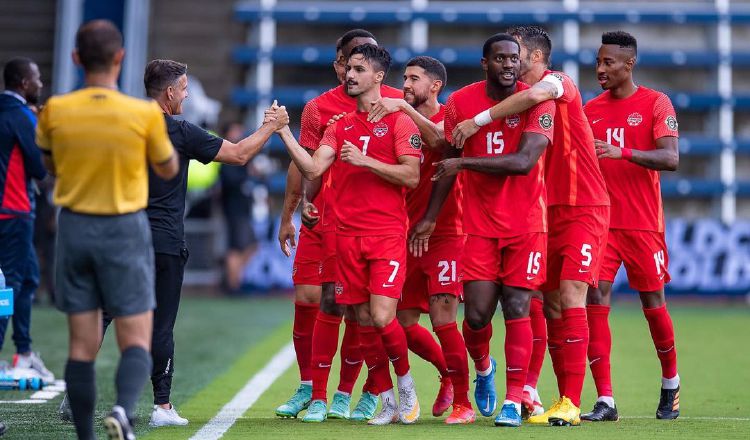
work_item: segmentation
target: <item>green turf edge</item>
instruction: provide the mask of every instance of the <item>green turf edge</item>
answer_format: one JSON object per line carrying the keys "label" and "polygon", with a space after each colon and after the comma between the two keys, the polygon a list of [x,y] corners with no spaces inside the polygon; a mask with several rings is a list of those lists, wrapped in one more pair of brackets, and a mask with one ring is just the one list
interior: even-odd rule
{"label": "green turf edge", "polygon": [[264,340],[250,349],[233,363],[229,369],[208,384],[179,408],[181,416],[186,418],[191,422],[186,426],[181,426],[154,428],[142,438],[151,440],[189,438],[205,425],[209,420],[215,416],[222,407],[234,397],[254,374],[263,368],[270,359],[269,354],[275,355],[290,339],[291,327],[288,323],[281,326]]}

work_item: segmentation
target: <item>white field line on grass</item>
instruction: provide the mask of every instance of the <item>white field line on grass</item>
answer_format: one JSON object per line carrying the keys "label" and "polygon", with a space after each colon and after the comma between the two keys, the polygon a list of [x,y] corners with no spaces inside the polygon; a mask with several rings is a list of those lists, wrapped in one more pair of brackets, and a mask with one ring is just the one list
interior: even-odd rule
{"label": "white field line on grass", "polygon": [[247,382],[244,386],[212,419],[190,438],[190,440],[216,440],[220,438],[228,431],[238,418],[242,416],[259,398],[293,363],[295,359],[295,351],[291,342],[286,345],[257,373]]}
{"label": "white field line on grass", "polygon": [[[750,421],[750,418],[734,417],[721,417],[699,416],[681,416],[676,420],[693,420],[716,421]],[[655,416],[620,416],[620,419],[635,419],[639,420],[644,419],[652,419],[656,420]]]}

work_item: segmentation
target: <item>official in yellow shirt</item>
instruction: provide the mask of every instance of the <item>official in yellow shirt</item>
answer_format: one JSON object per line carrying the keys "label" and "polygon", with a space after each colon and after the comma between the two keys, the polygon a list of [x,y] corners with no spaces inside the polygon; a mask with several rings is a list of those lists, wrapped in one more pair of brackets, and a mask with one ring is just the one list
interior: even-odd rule
{"label": "official in yellow shirt", "polygon": [[78,439],[95,439],[93,420],[96,397],[94,363],[102,338],[102,308],[114,318],[117,340],[121,355],[115,381],[117,396],[112,411],[103,421],[110,438],[133,438],[131,421],[143,387],[151,372],[152,360],[149,353],[155,302],[154,283],[154,255],[149,224],[145,211],[148,195],[148,165],[161,178],[172,179],[178,171],[177,159],[167,135],[164,119],[157,104],[128,97],[117,91],[117,81],[123,60],[122,35],[110,21],[94,20],[81,26],[76,35],[76,48],[72,57],[85,70],[85,88],[69,94],[51,98],[39,117],[37,141],[44,154],[44,162],[49,171],[57,176],[53,200],[63,208],[59,214],[55,275],[57,307],[68,315],[70,338],[69,358],[65,370],[68,396]]}

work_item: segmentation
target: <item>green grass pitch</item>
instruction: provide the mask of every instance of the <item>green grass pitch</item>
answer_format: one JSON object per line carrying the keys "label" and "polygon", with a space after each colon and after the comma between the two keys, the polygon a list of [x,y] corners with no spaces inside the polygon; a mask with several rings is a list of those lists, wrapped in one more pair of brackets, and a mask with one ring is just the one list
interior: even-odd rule
{"label": "green grass pitch", "polygon": [[[480,418],[471,426],[447,426],[429,414],[438,384],[435,368],[411,354],[412,367],[422,407],[422,418],[415,426],[370,427],[347,421],[330,421],[317,425],[304,424],[299,420],[281,420],[274,417],[273,410],[292,393],[299,381],[296,366],[289,368],[229,430],[223,439],[267,438],[321,439],[344,438],[371,438],[448,439],[455,440],[499,436],[506,438],[553,438],[607,439],[624,438],[687,439],[691,438],[750,439],[750,354],[744,337],[750,327],[750,310],[745,306],[704,306],[674,304],[670,307],[676,329],[679,369],[682,380],[681,417],[675,421],[659,421],[653,418],[659,395],[659,365],[640,308],[629,304],[616,304],[612,311],[614,389],[622,421],[616,423],[588,424],[573,428],[525,426],[520,429],[494,428],[491,418]],[[150,383],[146,387],[139,409],[138,436],[149,439],[188,439],[218,412],[271,357],[290,341],[293,306],[290,299],[200,299],[186,298],[182,304],[176,332],[176,372],[172,399],[182,415],[191,420],[189,426],[151,429],[147,425],[151,404]],[[7,439],[75,439],[73,425],[60,423],[56,412],[61,395],[43,404],[0,403],[0,417],[9,427]],[[33,318],[34,349],[42,353],[48,366],[58,377],[62,376],[67,347],[67,328],[63,314],[49,308],[35,308]],[[97,363],[98,400],[97,419],[105,415],[113,398],[113,373],[116,366],[116,349],[112,335],[108,335]],[[549,404],[556,391],[548,357],[538,386],[545,404]],[[492,352],[502,365],[503,324],[496,318]],[[595,398],[593,384],[588,377],[584,390],[583,409],[589,410]],[[0,392],[0,401],[28,399],[30,392]],[[335,363],[330,383],[330,394],[338,383],[338,367]],[[13,348],[9,334],[3,358],[9,358]],[[498,375],[498,392],[502,394],[504,381]],[[361,380],[355,389],[355,400],[359,394]]]}

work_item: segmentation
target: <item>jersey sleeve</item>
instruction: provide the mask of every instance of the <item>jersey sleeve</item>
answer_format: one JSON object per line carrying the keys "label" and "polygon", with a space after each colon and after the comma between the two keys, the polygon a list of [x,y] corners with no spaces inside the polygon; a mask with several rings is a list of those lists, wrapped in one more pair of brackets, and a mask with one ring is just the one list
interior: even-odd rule
{"label": "jersey sleeve", "polygon": [[549,100],[536,105],[528,110],[528,117],[523,132],[528,132],[541,134],[547,137],[551,143],[553,141],[554,123],[555,111],[556,107],[553,100]]}
{"label": "jersey sleeve", "polygon": [[675,111],[670,99],[664,94],[660,94],[654,103],[653,126],[653,139],[656,139],[669,136],[678,137],[678,124]]}
{"label": "jersey sleeve", "polygon": [[577,86],[569,76],[561,72],[552,72],[543,77],[541,81],[547,82],[555,86],[557,93],[555,99],[564,102],[570,102],[574,100],[577,95]]}
{"label": "jersey sleeve", "polygon": [[397,158],[405,155],[419,157],[421,156],[422,141],[421,141],[419,129],[410,117],[403,113],[399,113],[394,125],[394,147]]}
{"label": "jersey sleeve", "polygon": [[322,145],[326,145],[330,147],[338,154],[339,150],[339,146],[336,137],[336,130],[337,122],[327,127],[319,143],[315,147],[315,151]]}
{"label": "jersey sleeve", "polygon": [[304,106],[301,118],[300,145],[310,150],[316,150],[320,144],[323,135],[326,130],[322,125],[320,111],[316,100],[310,101]]}
{"label": "jersey sleeve", "polygon": [[184,139],[186,140],[186,153],[191,159],[195,159],[204,164],[208,164],[214,160],[220,149],[224,140],[210,133],[198,126],[189,122],[185,121],[182,126]]}
{"label": "jersey sleeve", "polygon": [[39,115],[36,128],[36,143],[43,153],[50,154],[52,147],[50,143],[49,128],[49,116],[51,105],[53,98],[49,101],[47,105],[43,107]]}
{"label": "jersey sleeve", "polygon": [[168,160],[174,152],[173,146],[167,134],[166,124],[162,113],[156,102],[151,102],[148,111],[146,138],[147,156],[150,163],[162,163]]}
{"label": "jersey sleeve", "polygon": [[453,140],[452,133],[456,125],[460,122],[458,112],[456,106],[455,100],[452,94],[448,99],[445,106],[444,127],[444,132],[445,138],[452,146]]}

